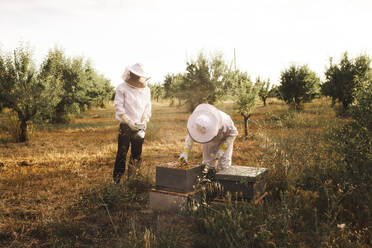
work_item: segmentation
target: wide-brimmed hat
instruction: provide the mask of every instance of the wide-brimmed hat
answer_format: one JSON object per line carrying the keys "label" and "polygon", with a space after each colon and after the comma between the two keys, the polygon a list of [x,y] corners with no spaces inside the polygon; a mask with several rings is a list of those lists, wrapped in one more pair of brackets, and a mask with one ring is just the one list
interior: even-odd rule
{"label": "wide-brimmed hat", "polygon": [[150,78],[150,77],[144,70],[144,66],[142,64],[138,63],[132,65],[127,67],[128,70],[138,76],[146,79],[146,80]]}
{"label": "wide-brimmed hat", "polygon": [[190,136],[193,140],[199,143],[206,143],[210,142],[213,138],[217,136],[219,129],[221,121],[221,116],[218,110],[213,106],[209,104],[200,104],[189,117],[187,125],[187,129]]}

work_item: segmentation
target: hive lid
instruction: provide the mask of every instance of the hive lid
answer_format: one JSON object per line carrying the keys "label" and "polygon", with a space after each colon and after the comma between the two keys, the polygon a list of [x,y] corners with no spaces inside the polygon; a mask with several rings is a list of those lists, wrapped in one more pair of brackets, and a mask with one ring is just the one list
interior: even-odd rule
{"label": "hive lid", "polygon": [[223,170],[216,173],[216,179],[219,180],[237,181],[242,182],[256,182],[256,181],[261,179],[267,170],[267,168],[262,168],[243,166],[231,166]]}

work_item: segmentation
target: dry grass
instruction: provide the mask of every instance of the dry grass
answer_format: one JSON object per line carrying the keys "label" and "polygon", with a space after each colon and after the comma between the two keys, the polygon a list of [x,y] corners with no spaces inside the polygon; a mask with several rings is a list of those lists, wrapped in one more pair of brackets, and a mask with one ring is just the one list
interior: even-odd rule
{"label": "dry grass", "polygon": [[[54,127],[49,131],[36,131],[31,140],[25,144],[7,142],[8,136],[1,133],[0,154],[0,231],[0,247],[115,247],[120,245],[131,232],[130,221],[137,218],[142,225],[139,229],[149,225],[155,230],[160,229],[170,220],[181,226],[185,234],[194,235],[192,231],[194,227],[182,216],[156,215],[145,211],[147,202],[146,187],[136,195],[128,189],[129,185],[118,188],[112,187],[112,172],[117,146],[116,142],[118,126],[114,118],[114,109],[111,104],[107,109],[94,109],[84,114],[72,124]],[[282,138],[309,132],[316,135],[335,117],[327,101],[321,99],[305,106],[305,112],[288,117],[287,107],[281,102],[270,99],[266,108],[259,104],[249,123],[249,137],[237,137],[234,146],[233,163],[238,165],[265,166],[260,159],[265,147]],[[153,114],[143,152],[143,173],[148,176],[150,185],[154,183],[155,166],[162,163],[176,160],[181,152],[186,132],[186,124],[189,114],[181,107],[170,107],[168,101],[153,102]],[[242,118],[236,112],[232,102],[225,102],[217,106],[232,116],[240,134],[244,134]],[[201,145],[195,144],[191,155],[190,163],[199,163],[201,159]],[[185,246],[192,246],[192,242],[186,238],[180,241]],[[122,202],[111,198],[116,195],[123,197]]]}

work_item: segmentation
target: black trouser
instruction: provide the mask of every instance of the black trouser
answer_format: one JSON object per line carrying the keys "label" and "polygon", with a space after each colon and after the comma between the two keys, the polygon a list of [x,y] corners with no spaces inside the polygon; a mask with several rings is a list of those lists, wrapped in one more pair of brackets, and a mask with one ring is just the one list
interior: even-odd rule
{"label": "black trouser", "polygon": [[[131,147],[130,163],[132,162],[132,166],[135,165],[139,166],[141,158],[142,148],[143,143],[144,139],[133,138],[136,132],[131,130],[126,124],[120,124],[118,139],[118,147],[113,175],[114,181],[119,183],[121,176],[125,173],[126,159],[127,153],[129,149],[129,144]],[[135,164],[133,161],[136,161]]]}

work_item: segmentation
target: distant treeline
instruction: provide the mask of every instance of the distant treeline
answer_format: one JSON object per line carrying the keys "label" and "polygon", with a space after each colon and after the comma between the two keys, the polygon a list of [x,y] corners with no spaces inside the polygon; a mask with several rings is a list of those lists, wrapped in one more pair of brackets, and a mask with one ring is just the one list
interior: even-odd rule
{"label": "distant treeline", "polygon": [[347,114],[349,108],[355,101],[357,95],[360,90],[370,86],[372,79],[372,71],[370,65],[371,59],[366,55],[361,55],[354,59],[349,59],[347,53],[345,52],[339,64],[334,64],[332,58],[330,58],[330,63],[325,73],[326,80],[322,82],[315,72],[309,69],[307,65],[297,66],[293,65],[281,72],[280,84],[276,86],[272,85],[269,79],[263,80],[259,77],[253,82],[247,72],[243,72],[235,68],[224,61],[221,53],[215,54],[209,57],[201,52],[195,60],[187,61],[186,68],[186,72],[182,73],[166,75],[163,84],[150,85],[153,99],[166,98],[171,99],[172,105],[177,98],[179,105],[182,103],[186,104],[190,113],[199,103],[206,103],[213,104],[228,98],[233,100],[237,104],[238,112],[244,119],[245,135],[248,136],[248,120],[253,111],[259,97],[266,107],[266,100],[270,97],[275,97],[284,101],[293,109],[298,110],[302,110],[305,102],[309,102],[318,97],[327,96],[332,98],[332,106],[337,102],[341,103],[342,108],[339,112],[343,114]]}
{"label": "distant treeline", "polygon": [[110,85],[110,81],[96,71],[92,66],[90,62],[82,57],[70,57],[66,56],[63,50],[57,48],[50,50],[48,54],[39,67],[36,66],[31,49],[25,45],[21,45],[13,51],[8,53],[0,52],[0,110],[4,108],[8,108],[12,110],[17,114],[20,124],[21,132],[19,136],[19,141],[25,141],[27,138],[27,126],[29,121],[45,123],[64,123],[68,122],[76,115],[92,106],[103,106],[105,101],[112,99],[114,92],[114,88]]}
{"label": "distant treeline", "polygon": [[[347,113],[350,106],[355,103],[356,96],[360,90],[369,87],[372,80],[371,59],[366,55],[362,55],[350,60],[346,51],[341,61],[336,65],[330,57],[330,63],[325,73],[325,81],[321,82],[320,78],[307,65],[297,66],[293,65],[282,71],[279,86],[272,85],[269,79],[263,80],[259,77],[253,82],[247,72],[239,71],[236,67],[225,62],[221,53],[214,54],[210,56],[200,53],[197,58],[186,63],[185,73],[167,74],[162,84],[150,85],[153,99],[166,98],[171,99],[172,104],[175,100],[186,104],[190,113],[199,103],[208,103],[212,104],[227,99],[232,99],[237,104],[239,114],[243,115],[245,126],[245,132],[247,136],[247,123],[259,97],[265,105],[268,97],[276,97],[284,101],[292,108],[299,110],[303,109],[303,104],[317,97],[327,96],[332,98],[332,106],[338,101],[342,107],[342,113]],[[27,123],[31,120],[36,123],[67,123],[77,114],[92,106],[103,106],[105,101],[112,99],[114,95],[114,89],[103,75],[98,74],[89,61],[81,57],[67,57],[61,49],[51,49],[39,68],[36,67],[29,47],[21,45],[11,53],[0,53],[0,110],[5,107],[11,109],[17,114],[21,131],[19,140],[24,142],[27,138]]]}
{"label": "distant treeline", "polygon": [[[278,86],[272,85],[269,80],[263,80],[258,77],[254,83],[250,78],[247,73],[234,69],[223,60],[222,54],[215,54],[209,57],[202,53],[200,53],[196,60],[189,61],[186,65],[186,71],[182,73],[166,75],[164,83],[160,84],[151,85],[153,99],[165,98],[176,99],[180,102],[184,101],[189,107],[190,112],[200,103],[205,102],[212,104],[220,100],[231,98],[238,100],[245,91],[253,91],[249,94],[257,95],[262,100],[265,106],[267,97],[276,97],[283,100],[295,109],[301,109],[304,102],[308,102],[317,97],[328,96],[332,98],[333,106],[336,102],[340,102],[345,112],[353,102],[358,89],[365,87],[366,82],[370,81],[372,77],[370,64],[371,60],[367,55],[361,55],[353,59],[349,58],[346,51],[338,64],[334,63],[332,58],[330,58],[330,63],[325,73],[325,81],[321,82],[320,78],[307,65],[297,66],[293,65],[282,71],[280,81]],[[251,96],[252,99],[256,98]]]}

